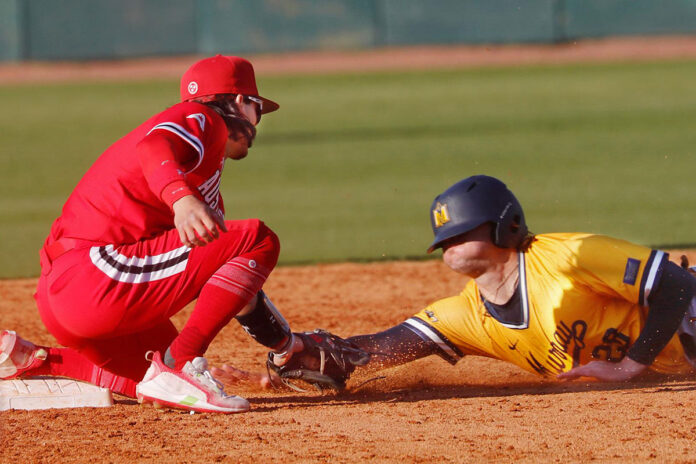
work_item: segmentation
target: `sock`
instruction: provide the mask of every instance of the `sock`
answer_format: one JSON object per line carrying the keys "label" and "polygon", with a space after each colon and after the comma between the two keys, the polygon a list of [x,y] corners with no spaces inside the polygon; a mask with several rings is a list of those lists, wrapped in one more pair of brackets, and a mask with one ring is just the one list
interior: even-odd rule
{"label": "sock", "polygon": [[250,298],[246,295],[242,297],[215,285],[206,284],[201,292],[193,312],[183,329],[166,351],[164,361],[170,368],[181,370],[186,363],[196,357],[203,355],[214,338],[248,302]]}
{"label": "sock", "polygon": [[[269,234],[259,245],[258,249],[246,256],[238,256],[225,263],[214,273],[202,288],[192,314],[181,332],[174,340],[165,354],[169,362],[174,361],[174,369],[180,370],[189,361],[204,354],[213,339],[226,324],[254,298],[265,282],[277,258],[277,247]],[[267,245],[271,248],[273,265],[264,264],[268,259],[264,252]],[[257,259],[249,259],[254,255]],[[264,261],[257,261],[262,257]]]}

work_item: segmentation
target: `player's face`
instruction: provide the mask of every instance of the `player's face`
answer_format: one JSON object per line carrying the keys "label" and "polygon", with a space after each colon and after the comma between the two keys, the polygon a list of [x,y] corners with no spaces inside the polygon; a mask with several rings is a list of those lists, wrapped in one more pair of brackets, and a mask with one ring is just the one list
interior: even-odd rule
{"label": "player's face", "polygon": [[[251,97],[246,97],[240,94],[235,97],[235,101],[240,113],[254,125],[259,123],[261,115],[261,104],[258,99]],[[235,160],[241,160],[247,156],[249,147],[247,138],[240,135],[236,135],[237,139],[235,139],[235,135],[230,134],[227,140],[225,148],[225,154],[227,158]]]}
{"label": "player's face", "polygon": [[237,95],[235,101],[242,115],[251,122],[255,127],[260,122],[261,116],[261,105],[260,100],[253,97],[248,97],[241,95]]}
{"label": "player's face", "polygon": [[464,234],[457,236],[445,241],[442,246],[443,252],[443,260],[447,266],[456,272],[475,278],[487,271],[494,261],[495,256],[500,249],[493,244],[491,238],[491,230],[492,226],[490,223],[486,223]]}

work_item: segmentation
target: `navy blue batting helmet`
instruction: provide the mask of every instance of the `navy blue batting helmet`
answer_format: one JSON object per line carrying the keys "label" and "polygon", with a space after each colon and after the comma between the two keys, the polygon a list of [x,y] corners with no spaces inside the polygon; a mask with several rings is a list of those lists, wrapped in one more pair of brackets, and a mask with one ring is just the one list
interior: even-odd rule
{"label": "navy blue batting helmet", "polygon": [[429,253],[440,247],[445,240],[465,233],[485,223],[490,222],[494,224],[492,241],[497,246],[504,248],[517,248],[522,243],[528,232],[522,207],[514,195],[503,182],[493,177],[482,175],[475,175],[462,180],[453,185],[435,198],[431,207],[431,224],[435,238],[428,250]]}

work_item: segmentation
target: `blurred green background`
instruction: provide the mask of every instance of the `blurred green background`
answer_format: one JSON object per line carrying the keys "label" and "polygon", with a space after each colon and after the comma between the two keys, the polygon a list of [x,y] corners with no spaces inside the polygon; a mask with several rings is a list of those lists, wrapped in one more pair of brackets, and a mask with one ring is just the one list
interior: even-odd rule
{"label": "blurred green background", "polygon": [[431,44],[571,43],[583,39],[627,36],[696,35],[696,0],[690,0],[301,0],[0,0],[0,61],[117,59],[122,58],[222,53],[240,55],[307,50],[349,50]]}
{"label": "blurred green background", "polygon": [[[423,258],[430,240],[429,207],[434,196],[462,177],[483,173],[501,178],[519,196],[533,232],[582,231],[616,235],[642,244],[673,248],[696,245],[692,175],[696,170],[696,63],[688,60],[654,63],[547,66],[312,76],[304,75],[259,77],[261,93],[281,103],[281,110],[262,119],[257,140],[246,161],[227,163],[222,187],[228,218],[260,217],[282,237],[281,264],[353,260]],[[38,251],[61,207],[82,174],[106,147],[155,112],[177,102],[178,81],[172,80],[119,83],[85,83],[0,86],[0,263],[0,278],[38,275]]]}

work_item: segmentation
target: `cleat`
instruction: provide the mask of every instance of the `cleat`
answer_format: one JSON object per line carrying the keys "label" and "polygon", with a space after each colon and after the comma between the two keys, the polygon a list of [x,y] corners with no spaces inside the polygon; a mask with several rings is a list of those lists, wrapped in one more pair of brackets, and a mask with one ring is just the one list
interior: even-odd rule
{"label": "cleat", "polygon": [[0,330],[0,379],[5,380],[14,379],[39,366],[45,361],[48,355],[47,351],[43,348],[38,347],[32,343],[25,340],[20,337],[14,331],[4,330]]}
{"label": "cleat", "polygon": [[225,394],[222,386],[209,372],[206,358],[198,357],[187,363],[181,371],[177,371],[166,366],[162,361],[159,352],[147,352],[151,357],[151,364],[143,379],[136,387],[136,394],[139,400],[146,402],[152,402],[155,408],[161,408],[165,407],[200,412],[236,413],[248,411],[250,406],[247,400],[238,396]]}

